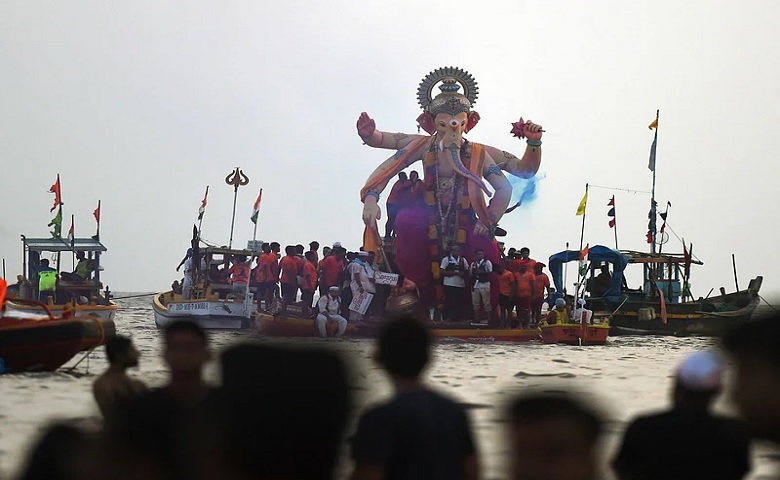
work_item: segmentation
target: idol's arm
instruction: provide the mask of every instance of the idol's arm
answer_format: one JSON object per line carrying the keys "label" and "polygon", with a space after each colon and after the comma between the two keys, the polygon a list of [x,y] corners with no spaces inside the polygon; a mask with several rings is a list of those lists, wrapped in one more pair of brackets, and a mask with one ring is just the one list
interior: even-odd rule
{"label": "idol's arm", "polygon": [[486,152],[492,157],[497,165],[503,170],[517,177],[526,179],[534,176],[537,172],[540,166],[541,160],[541,146],[536,147],[528,145],[522,158],[519,158],[508,152],[489,146],[485,147]]}
{"label": "idol's arm", "polygon": [[362,217],[366,226],[372,227],[375,221],[380,219],[381,215],[378,204],[379,195],[386,187],[390,179],[397,175],[401,171],[409,165],[421,159],[422,146],[416,151],[411,153],[407,161],[399,164],[395,155],[390,157],[376,168],[369,177],[367,184],[372,184],[378,178],[384,177],[385,179],[377,182],[371,189],[367,191],[362,199],[364,206]]}
{"label": "idol's arm", "polygon": [[511,199],[512,193],[512,186],[501,171],[499,166],[497,166],[493,158],[488,154],[485,158],[485,167],[483,171],[483,176],[494,189],[494,193],[488,207],[488,212],[493,223],[493,227],[501,219],[507,208]]}
{"label": "idol's arm", "polygon": [[368,116],[364,111],[357,121],[357,127],[358,133],[365,144],[376,148],[393,149],[397,150],[402,149],[417,139],[424,136],[413,134],[383,132],[376,129],[375,121]]}

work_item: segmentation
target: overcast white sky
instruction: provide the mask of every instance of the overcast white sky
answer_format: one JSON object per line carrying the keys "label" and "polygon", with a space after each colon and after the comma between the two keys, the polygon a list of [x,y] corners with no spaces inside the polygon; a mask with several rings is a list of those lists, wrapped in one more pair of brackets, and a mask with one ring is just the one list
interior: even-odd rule
{"label": "overcast white sky", "polygon": [[[736,253],[741,287],[754,275],[764,274],[768,291],[780,288],[776,250],[778,190],[774,157],[780,149],[777,89],[780,79],[777,24],[780,3],[771,1],[700,1],[437,1],[215,2],[103,1],[49,2],[20,0],[0,2],[0,193],[3,201],[0,248],[11,278],[21,270],[21,235],[47,237],[53,195],[46,192],[59,172],[62,178],[66,232],[73,212],[79,237],[94,234],[93,210],[99,198],[103,203],[104,279],[115,291],[146,291],[166,288],[176,276],[174,269],[186,249],[205,185],[212,185],[202,235],[215,243],[228,242],[232,194],[223,177],[240,165],[252,183],[239,191],[235,244],[243,247],[252,234],[251,208],[259,187],[265,189],[257,237],[282,243],[339,242],[357,250],[362,232],[358,191],[371,171],[390,153],[363,146],[355,131],[355,119],[365,109],[383,130],[416,132],[416,89],[423,76],[439,66],[457,65],[473,73],[481,90],[476,106],[483,119],[468,138],[521,154],[525,144],[509,135],[510,124],[522,115],[546,128],[537,199],[503,219],[509,245],[530,247],[538,260],[579,242],[580,218],[573,215],[587,183],[648,191],[652,182],[647,160],[653,133],[646,127],[661,109],[658,151],[658,202],[672,201],[668,224],[695,247],[695,254],[706,263],[694,271],[693,294],[705,296],[711,287],[734,288],[730,253]],[[614,247],[613,233],[607,225],[606,202],[615,193],[621,248],[644,249],[649,195],[592,189],[588,206],[585,241]],[[666,250],[682,251],[674,236]]]}

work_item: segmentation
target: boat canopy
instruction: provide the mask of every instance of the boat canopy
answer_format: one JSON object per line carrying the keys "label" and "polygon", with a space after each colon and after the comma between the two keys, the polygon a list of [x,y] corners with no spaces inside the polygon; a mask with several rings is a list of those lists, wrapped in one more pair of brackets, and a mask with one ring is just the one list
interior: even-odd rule
{"label": "boat canopy", "polygon": [[[623,278],[623,271],[630,260],[625,255],[617,251],[601,245],[596,245],[588,248],[588,260],[598,262],[607,262],[613,265],[612,280],[611,286],[604,296],[610,301],[619,301],[620,298]],[[563,292],[563,264],[573,261],[579,260],[580,251],[574,250],[567,250],[555,254],[549,257],[549,269],[552,275],[556,291]]]}
{"label": "boat canopy", "polygon": [[72,243],[67,238],[29,238],[22,236],[22,240],[26,249],[30,251],[39,252],[106,252],[107,248],[97,240],[93,238],[75,238]]}
{"label": "boat canopy", "polygon": [[627,257],[629,263],[652,264],[685,264],[687,262],[698,265],[704,265],[699,259],[688,258],[683,254],[655,253],[640,252],[625,250],[621,250],[621,253]]}
{"label": "boat canopy", "polygon": [[239,249],[231,249],[219,247],[209,247],[200,250],[202,254],[217,255],[234,255],[241,256],[241,255],[249,257],[257,253],[251,250]]}

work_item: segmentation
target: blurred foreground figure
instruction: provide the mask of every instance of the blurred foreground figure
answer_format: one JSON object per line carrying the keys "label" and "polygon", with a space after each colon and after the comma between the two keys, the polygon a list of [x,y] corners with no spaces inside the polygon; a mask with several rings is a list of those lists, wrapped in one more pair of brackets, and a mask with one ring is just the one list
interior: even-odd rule
{"label": "blurred foreground figure", "polygon": [[780,315],[767,318],[753,320],[738,327],[727,334],[723,340],[723,346],[726,352],[732,356],[736,363],[736,377],[731,394],[750,430],[754,436],[780,444]]}
{"label": "blurred foreground figure", "polygon": [[597,478],[597,444],[602,428],[600,417],[578,400],[564,395],[539,393],[521,397],[511,403],[510,448],[512,480],[592,480]]}
{"label": "blurred foreground figure", "polygon": [[709,409],[721,391],[724,363],[716,354],[708,351],[699,351],[688,356],[681,364],[676,373],[673,391],[673,407],[668,411],[634,420],[627,429],[618,455],[614,462],[615,471],[621,480],[687,479],[698,478],[732,480],[744,478],[750,469],[748,437],[736,421],[711,414]]}
{"label": "blurred foreground figure", "polygon": [[420,377],[429,360],[431,339],[424,325],[409,316],[389,321],[383,325],[378,338],[377,361],[388,374],[395,389],[395,397],[388,402],[366,412],[361,419],[353,441],[352,452],[355,464],[352,480],[409,479],[442,480],[478,478],[478,463],[471,431],[465,410],[456,402],[426,387]]}
{"label": "blurred foreground figure", "polygon": [[129,338],[118,335],[108,340],[105,347],[106,356],[111,366],[93,382],[93,393],[96,401],[104,418],[108,418],[113,414],[117,404],[126,402],[147,390],[145,385],[140,381],[129,377],[125,371],[130,368],[138,366],[139,353]]}
{"label": "blurred foreground figure", "polygon": [[164,386],[141,395],[117,411],[116,421],[106,424],[105,454],[98,458],[104,462],[103,470],[111,473],[105,478],[122,479],[143,478],[147,480],[185,478],[197,478],[206,467],[204,462],[211,460],[211,456],[200,458],[193,454],[194,443],[214,440],[204,438],[208,423],[214,416],[215,390],[207,385],[203,378],[203,368],[210,358],[207,335],[201,327],[191,321],[176,321],[166,327],[164,333],[164,359],[170,370],[169,382]]}
{"label": "blurred foreground figure", "polygon": [[[351,402],[345,365],[336,354],[325,350],[246,344],[228,349],[221,357],[223,385],[218,409],[221,422],[222,472],[216,478],[293,480],[326,480],[334,478],[334,469],[341,449]],[[210,439],[205,439],[201,446],[205,455],[219,447]]]}
{"label": "blurred foreground figure", "polygon": [[54,424],[46,429],[31,450],[27,463],[18,480],[80,480],[98,478],[94,467],[94,441],[78,428],[67,424]]}

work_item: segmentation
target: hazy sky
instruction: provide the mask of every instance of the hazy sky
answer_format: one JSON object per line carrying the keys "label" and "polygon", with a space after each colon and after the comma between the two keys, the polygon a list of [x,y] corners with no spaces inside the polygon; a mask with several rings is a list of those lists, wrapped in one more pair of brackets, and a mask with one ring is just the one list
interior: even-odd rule
{"label": "hazy sky", "polygon": [[[365,147],[356,134],[355,121],[362,110],[375,117],[379,129],[416,133],[418,81],[439,66],[457,65],[473,73],[481,89],[475,108],[483,118],[468,138],[521,154],[526,144],[510,135],[510,124],[523,115],[546,128],[537,199],[504,218],[508,245],[529,246],[538,260],[579,242],[581,217],[573,215],[587,183],[648,192],[652,183],[647,164],[652,135],[647,126],[660,108],[657,198],[661,206],[671,200],[669,223],[676,233],[695,244],[695,253],[706,265],[694,269],[693,294],[705,296],[711,287],[734,288],[730,253],[736,253],[741,287],[754,275],[765,274],[767,291],[780,288],[776,250],[778,190],[774,155],[780,150],[777,86],[780,82],[777,2],[678,1],[430,1],[220,2],[100,1],[51,2],[6,0],[0,4],[0,189],[3,201],[0,248],[11,278],[21,270],[21,235],[47,237],[53,195],[46,193],[59,172],[62,178],[66,232],[75,213],[77,236],[94,235],[93,210],[99,198],[103,201],[104,280],[115,292],[165,289],[177,276],[174,270],[186,249],[205,185],[211,185],[202,238],[221,244],[228,242],[233,191],[223,179],[237,165],[252,179],[239,193],[234,244],[245,247],[252,234],[251,208],[259,187],[264,189],[257,238],[283,243],[335,242],[357,250],[362,235],[360,189],[370,172],[392,152]],[[615,194],[620,248],[644,250],[649,195],[592,188],[586,217],[585,242],[615,247],[608,224],[606,201]],[[665,250],[682,251],[675,236]]]}

